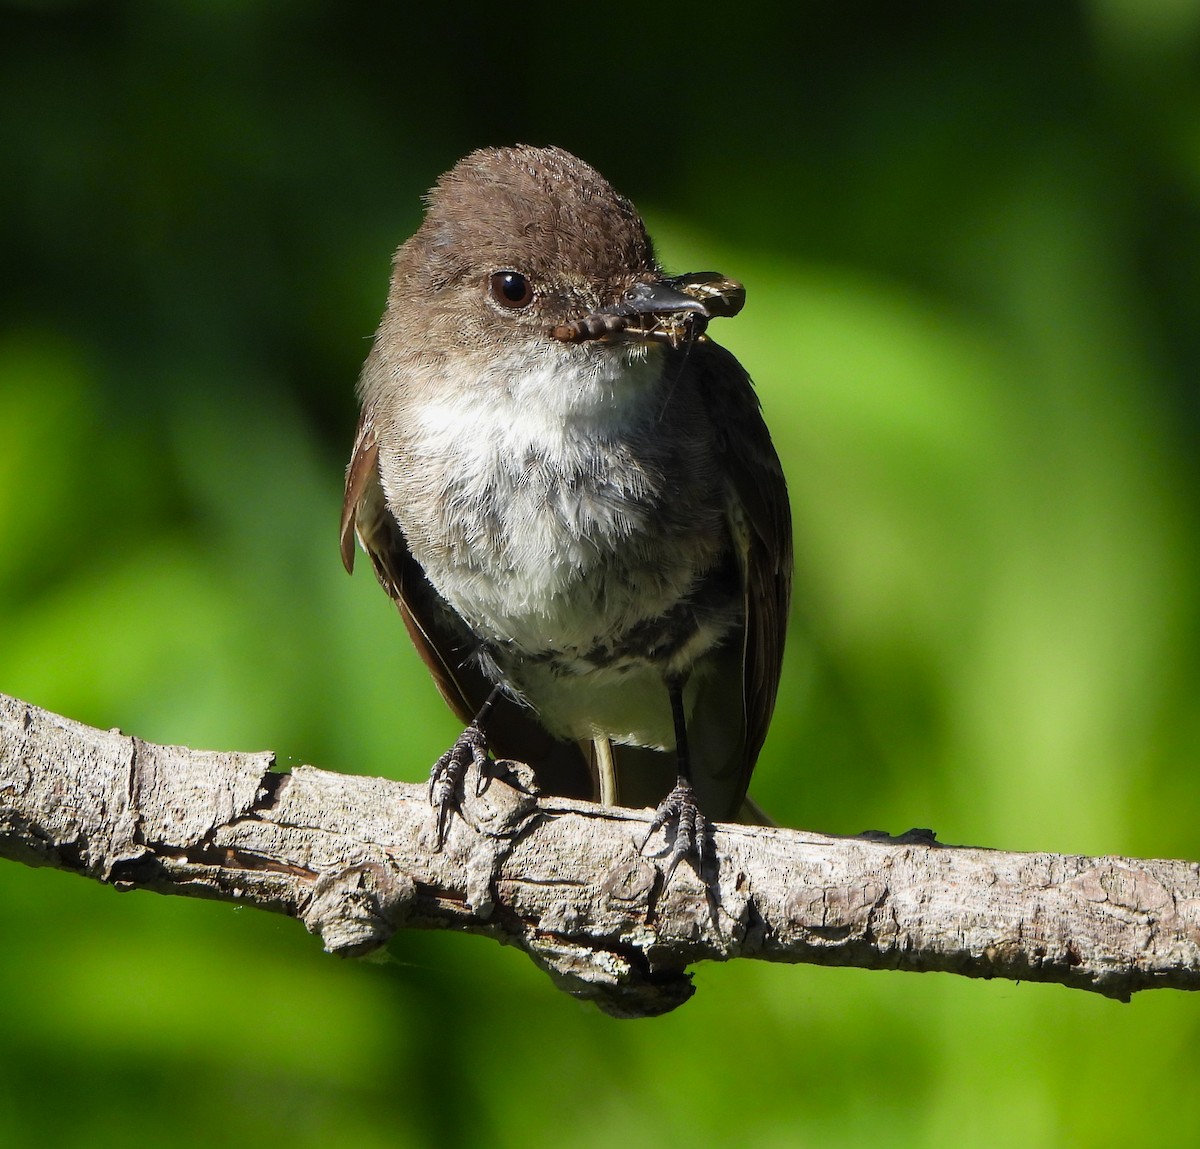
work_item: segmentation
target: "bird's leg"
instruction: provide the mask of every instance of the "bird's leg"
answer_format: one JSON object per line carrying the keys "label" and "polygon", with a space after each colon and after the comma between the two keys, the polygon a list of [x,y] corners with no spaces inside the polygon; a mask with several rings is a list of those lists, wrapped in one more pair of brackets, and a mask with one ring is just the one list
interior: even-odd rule
{"label": "bird's leg", "polygon": [[671,677],[666,683],[671,706],[675,735],[678,772],[675,786],[657,808],[649,830],[638,849],[643,851],[651,836],[660,828],[668,826],[674,830],[664,880],[666,886],[681,861],[688,858],[699,876],[703,879],[703,868],[710,855],[710,826],[699,806],[692,782],[683,698],[684,677]]}
{"label": "bird's leg", "polygon": [[449,750],[442,754],[432,767],[428,785],[429,802],[436,812],[436,841],[435,850],[440,851],[444,843],[450,819],[455,812],[460,812],[460,789],[468,767],[474,763],[478,773],[477,791],[481,793],[487,777],[488,761],[488,746],[484,730],[484,724],[502,689],[500,685],[495,685],[483,705]]}

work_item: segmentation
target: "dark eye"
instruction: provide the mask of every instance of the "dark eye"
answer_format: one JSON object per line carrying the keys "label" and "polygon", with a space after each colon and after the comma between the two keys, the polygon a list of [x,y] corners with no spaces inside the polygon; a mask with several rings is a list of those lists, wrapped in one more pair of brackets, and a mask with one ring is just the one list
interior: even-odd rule
{"label": "dark eye", "polygon": [[493,274],[489,281],[489,289],[491,296],[500,306],[510,309],[518,309],[526,307],[532,302],[534,293],[528,278],[519,272],[511,271],[501,271]]}

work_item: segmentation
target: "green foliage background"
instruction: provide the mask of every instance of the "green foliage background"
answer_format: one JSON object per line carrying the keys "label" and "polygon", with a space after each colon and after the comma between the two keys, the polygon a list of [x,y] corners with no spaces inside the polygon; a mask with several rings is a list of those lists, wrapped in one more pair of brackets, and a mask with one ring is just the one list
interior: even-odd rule
{"label": "green foliage background", "polygon": [[[0,689],[93,724],[202,747],[277,749],[282,760],[417,779],[456,731],[368,573],[347,580],[335,552],[340,480],[354,425],[353,383],[383,301],[391,249],[417,225],[420,193],[463,152],[486,143],[559,142],[595,164],[642,207],[673,269],[716,267],[749,284],[747,312],[714,329],[754,374],[791,483],[798,538],[797,605],[778,717],[756,778],[756,796],[785,823],[836,832],[933,826],[944,840],[1012,848],[1196,858],[1200,793],[1197,437],[1200,354],[1200,7],[1183,0],[931,5],[455,6],[290,0],[63,3],[0,4]],[[658,1021],[617,1023],[557,993],[520,955],[460,936],[402,936],[385,964],[336,962],[292,921],[188,900],[118,894],[61,873],[0,868],[0,1143],[196,1147],[276,1138],[287,1146],[928,1145],[1120,1146],[1193,1142],[1200,1057],[1200,1002],[1179,994],[1146,995],[1125,1006],[1052,987],[756,964],[699,967],[694,1001]]]}

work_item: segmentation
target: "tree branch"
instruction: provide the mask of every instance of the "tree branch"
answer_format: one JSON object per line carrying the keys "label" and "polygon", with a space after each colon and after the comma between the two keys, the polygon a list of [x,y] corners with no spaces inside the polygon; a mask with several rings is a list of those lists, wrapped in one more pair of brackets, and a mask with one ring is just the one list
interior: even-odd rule
{"label": "tree branch", "polygon": [[737,957],[1055,982],[1125,1000],[1142,988],[1200,989],[1200,864],[1018,853],[937,845],[921,833],[844,839],[775,828],[722,825],[715,831],[716,875],[708,889],[683,865],[664,892],[660,868],[637,849],[651,813],[532,795],[524,766],[477,789],[473,773],[442,850],[434,850],[433,819],[424,787],[300,767],[277,773],[270,753],[220,753],[156,745],[113,731],[98,731],[0,694],[0,857],[79,872],[116,887],[235,901],[299,918],[331,952],[354,956],[383,945],[397,928],[447,928],[482,934],[521,948],[565,990],[620,1016],[646,1016],[674,1009],[693,993],[687,965]]}

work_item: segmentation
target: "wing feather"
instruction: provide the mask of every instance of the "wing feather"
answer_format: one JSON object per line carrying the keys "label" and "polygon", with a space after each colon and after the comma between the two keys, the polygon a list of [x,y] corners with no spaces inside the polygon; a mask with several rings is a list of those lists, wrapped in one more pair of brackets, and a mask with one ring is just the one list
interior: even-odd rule
{"label": "wing feather", "polygon": [[732,353],[706,339],[695,356],[701,374],[700,389],[716,433],[719,458],[729,485],[729,521],[743,575],[745,623],[742,669],[742,697],[745,727],[742,767],[744,789],[767,734],[779,685],[790,603],[793,554],[791,517],[785,478],[749,377]]}

